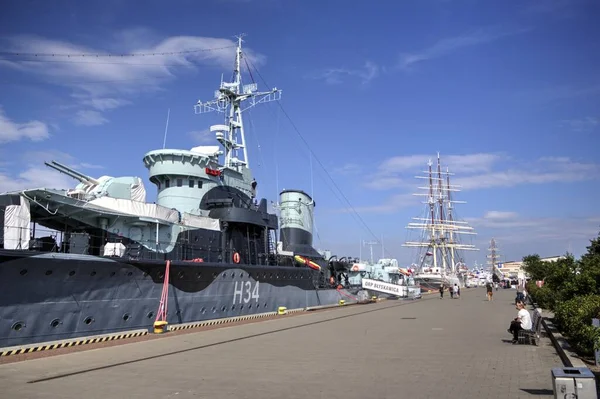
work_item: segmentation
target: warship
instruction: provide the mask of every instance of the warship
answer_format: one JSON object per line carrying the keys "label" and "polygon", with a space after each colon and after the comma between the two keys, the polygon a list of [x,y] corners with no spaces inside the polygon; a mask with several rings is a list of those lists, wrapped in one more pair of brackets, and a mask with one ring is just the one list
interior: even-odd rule
{"label": "warship", "polygon": [[455,215],[454,204],[466,202],[453,199],[452,193],[460,191],[459,186],[450,183],[451,174],[447,168],[443,173],[439,154],[438,152],[436,170],[433,169],[433,162],[429,159],[426,176],[416,176],[416,178],[426,180],[429,184],[418,188],[426,191],[422,193],[415,193],[414,195],[426,197],[423,217],[412,218],[415,222],[408,223],[407,229],[421,230],[420,241],[406,241],[402,246],[418,248],[418,262],[412,265],[415,283],[420,286],[422,292],[437,291],[442,283],[446,288],[456,284],[460,287],[465,287],[468,279],[468,271],[461,255],[462,251],[475,251],[479,250],[473,245],[460,243],[460,235],[476,235],[474,229],[465,221],[458,220]]}
{"label": "warship", "polygon": [[312,231],[315,200],[304,191],[288,189],[280,192],[276,210],[269,212],[267,200],[256,198],[257,182],[250,171],[242,113],[257,105],[281,99],[282,91],[276,88],[260,92],[256,83],[242,84],[242,40],[239,36],[236,47],[232,81],[222,81],[212,100],[194,104],[195,113],[217,112],[224,115],[224,123],[209,127],[219,145],[195,147],[189,150],[163,148],[145,153],[143,162],[158,193],[155,202],[146,202],[146,191],[142,178],[133,176],[93,178],[54,160],[44,164],[79,181],[74,189],[33,188],[0,194],[0,347],[37,343],[152,327],[168,303],[168,311],[163,322],[174,324],[270,312],[282,307],[294,309],[337,304],[342,299],[350,303],[354,297],[345,292],[346,277],[353,260],[323,257],[312,245]]}

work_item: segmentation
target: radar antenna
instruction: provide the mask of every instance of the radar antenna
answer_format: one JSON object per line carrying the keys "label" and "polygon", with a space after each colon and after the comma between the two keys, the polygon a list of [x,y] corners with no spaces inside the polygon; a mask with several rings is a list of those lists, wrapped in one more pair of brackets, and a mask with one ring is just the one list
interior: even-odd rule
{"label": "radar antenna", "polygon": [[[210,112],[217,112],[225,114],[225,124],[211,126],[210,130],[216,134],[216,138],[224,148],[225,155],[224,167],[239,171],[242,167],[249,168],[249,161],[246,146],[242,113],[247,110],[259,104],[280,100],[282,91],[274,87],[269,91],[259,92],[256,83],[242,85],[241,70],[241,62],[244,55],[242,48],[244,34],[236,36],[238,40],[232,82],[224,82],[221,78],[221,83],[219,89],[215,91],[214,99],[204,102],[200,101],[194,106],[195,114],[200,114]],[[244,159],[240,159],[238,152],[241,148]],[[242,109],[242,103],[247,106]]]}

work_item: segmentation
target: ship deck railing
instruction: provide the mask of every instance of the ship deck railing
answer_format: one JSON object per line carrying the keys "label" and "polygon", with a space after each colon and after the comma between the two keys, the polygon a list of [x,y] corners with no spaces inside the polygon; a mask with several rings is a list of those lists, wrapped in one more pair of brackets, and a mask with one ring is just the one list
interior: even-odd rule
{"label": "ship deck railing", "polygon": [[[0,237],[0,249],[11,250],[26,250],[47,253],[66,253],[82,255],[92,255],[106,257],[126,257],[130,259],[149,260],[193,260],[207,262],[234,262],[234,253],[253,253],[252,260],[240,258],[240,263],[253,264],[269,264],[278,254],[269,249],[265,250],[261,248],[224,249],[219,245],[207,245],[191,241],[180,241],[176,243],[154,239],[142,240],[134,240],[109,233],[97,235],[82,231],[72,231],[67,233],[38,226],[35,228],[4,226],[1,232],[5,233]],[[107,250],[106,244],[122,244],[124,247],[111,248]],[[75,238],[79,232],[87,234],[88,238],[79,239]],[[171,247],[172,251],[165,251]]]}

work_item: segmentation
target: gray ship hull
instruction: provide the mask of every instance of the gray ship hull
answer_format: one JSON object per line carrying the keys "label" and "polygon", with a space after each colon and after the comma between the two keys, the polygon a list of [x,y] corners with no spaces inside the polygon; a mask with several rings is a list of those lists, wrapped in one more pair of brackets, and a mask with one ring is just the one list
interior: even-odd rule
{"label": "gray ship hull", "polygon": [[[153,260],[135,261],[120,258],[105,258],[83,255],[0,250],[0,347],[20,345],[152,327],[161,298],[166,262]],[[201,263],[175,261],[171,263],[167,322],[174,324],[270,312],[281,306],[291,309],[336,304],[341,299],[350,302],[348,298],[335,289],[317,289],[316,272],[304,267],[264,266],[218,263]]]}

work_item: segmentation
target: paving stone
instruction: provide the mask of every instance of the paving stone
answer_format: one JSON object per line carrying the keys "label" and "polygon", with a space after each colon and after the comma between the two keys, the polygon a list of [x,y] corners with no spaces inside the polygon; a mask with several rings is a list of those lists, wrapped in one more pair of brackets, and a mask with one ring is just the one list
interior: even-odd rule
{"label": "paving stone", "polygon": [[514,305],[515,290],[498,290],[492,303],[485,300],[485,287],[464,290],[460,300],[429,296],[413,302],[393,301],[341,308],[335,310],[233,327],[174,336],[148,341],[15,363],[0,365],[0,379],[5,397],[48,398],[208,398],[287,398],[451,398],[508,398],[553,397],[550,369],[562,365],[549,340],[543,337],[540,346],[512,345],[506,329],[516,312]]}

